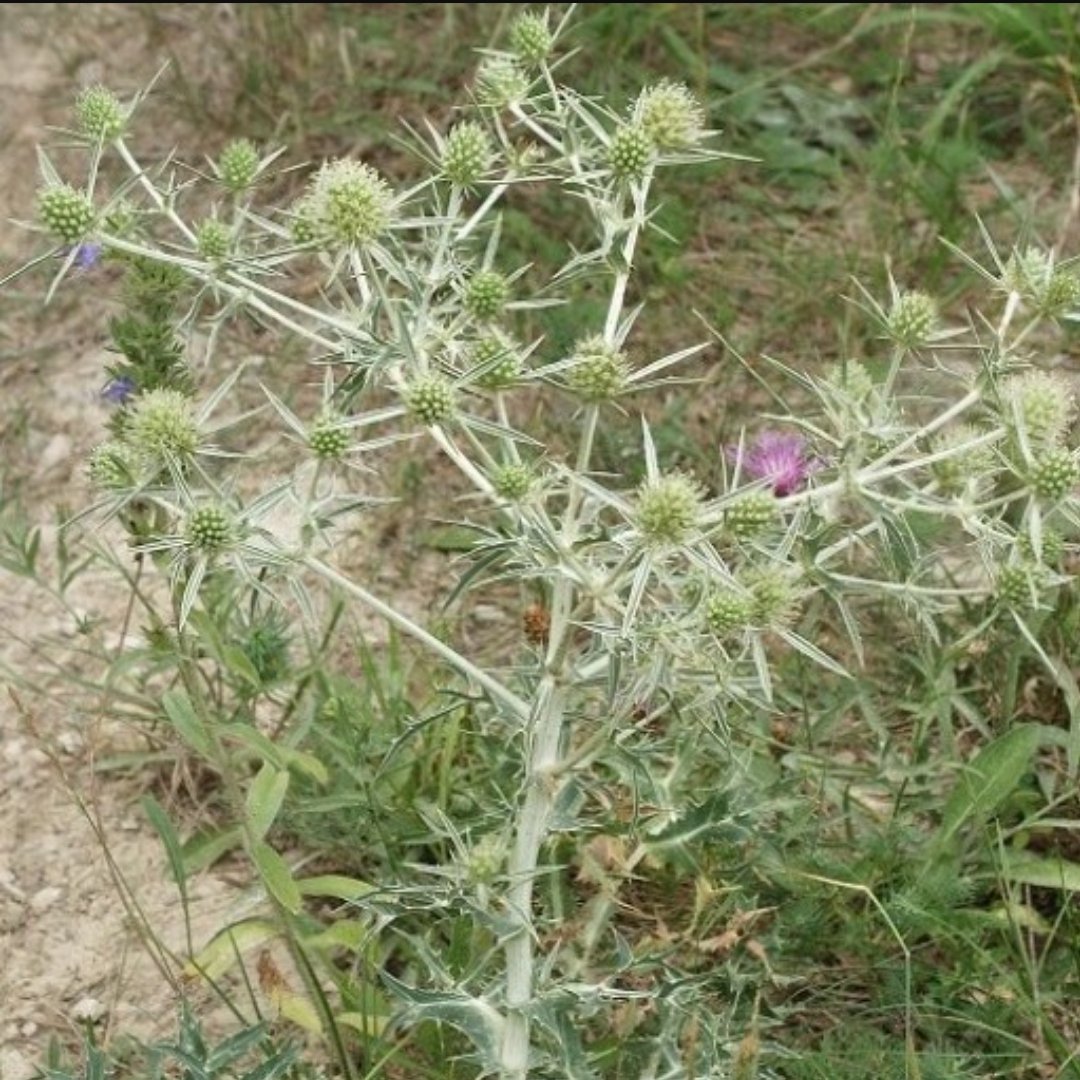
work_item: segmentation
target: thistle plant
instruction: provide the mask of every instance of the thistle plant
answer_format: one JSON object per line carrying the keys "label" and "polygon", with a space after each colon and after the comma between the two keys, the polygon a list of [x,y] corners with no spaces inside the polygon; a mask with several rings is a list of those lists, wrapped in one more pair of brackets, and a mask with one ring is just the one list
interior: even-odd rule
{"label": "thistle plant", "polygon": [[[139,114],[82,105],[84,133],[128,174],[111,195],[97,169],[83,187],[63,182],[47,163],[37,213],[46,244],[96,243],[127,268],[129,307],[112,332],[125,360],[108,373],[122,389],[111,435],[90,462],[99,518],[118,520],[167,585],[170,603],[160,622],[188,650],[169,709],[189,744],[220,772],[242,826],[235,832],[295,950],[308,957],[299,917],[312,882],[297,878],[266,839],[294,775],[320,772],[292,746],[241,734],[208,706],[198,675],[204,657],[226,653],[212,621],[264,604],[317,623],[325,595],[369,611],[445,665],[505,755],[501,830],[440,821],[456,852],[428,914],[464,907],[486,943],[465,971],[423,948],[407,977],[381,972],[400,1004],[398,1023],[431,1019],[467,1035],[482,1073],[501,1077],[590,1076],[592,1019],[633,997],[615,977],[615,903],[597,901],[579,941],[550,933],[557,916],[537,886],[552,873],[556,836],[602,829],[606,803],[594,778],[640,733],[638,714],[670,701],[679,739],[639,743],[633,782],[650,794],[628,834],[633,846],[610,895],[684,818],[695,797],[693,738],[734,727],[747,708],[771,709],[785,656],[797,655],[832,678],[849,679],[880,611],[937,635],[950,619],[994,620],[1037,643],[1037,615],[1068,579],[1060,569],[1080,522],[1072,398],[1046,369],[1044,341],[1080,294],[1071,270],[1038,250],[967,260],[987,286],[986,332],[951,326],[931,296],[890,282],[890,295],[860,297],[881,338],[885,377],[853,360],[818,378],[792,363],[772,362],[782,409],[730,442],[718,429],[714,486],[661,457],[647,417],[647,390],[675,384],[698,356],[723,345],[703,321],[699,340],[664,356],[643,356],[633,275],[667,171],[689,163],[731,167],[703,106],[685,85],[665,80],[613,108],[564,87],[559,57],[565,26],[532,12],[515,22],[507,49],[484,56],[458,122],[417,139],[432,174],[403,190],[367,162],[346,158],[319,165],[300,198],[284,209],[258,204],[257,180],[273,165],[247,140],[231,144],[215,160],[212,199],[229,199],[229,218],[209,217],[194,188],[141,161],[134,146]],[[433,447],[461,487],[476,541],[461,587],[477,594],[511,580],[538,597],[522,614],[527,647],[483,661],[334,562],[343,525],[384,500],[364,480],[402,442]],[[321,402],[304,420],[272,385],[260,391],[298,448],[292,468],[272,478],[217,445],[241,369],[226,371],[228,330],[241,316],[304,348],[323,372]],[[522,206],[542,187],[586,214],[593,238],[545,282],[504,259],[499,216],[510,192]],[[597,432],[631,413],[645,480],[634,483],[599,467]],[[573,302],[580,282],[606,298],[600,318],[583,315],[574,345],[558,351],[543,333],[551,300]],[[417,917],[404,882],[346,897],[372,928]],[[210,390],[203,394],[178,342],[204,319],[211,324]],[[542,398],[572,417],[570,450],[528,409]],[[336,1032],[334,992],[310,975],[319,1031]],[[695,1076],[720,1068],[723,1051],[703,1042],[682,1065]],[[827,617],[846,630],[846,647],[822,645],[818,631]],[[136,207],[124,230],[109,225],[122,198]],[[739,1069],[758,1054],[757,1034],[739,1043]],[[299,275],[322,277],[317,300],[297,288]],[[675,1012],[656,1044],[679,1045]],[[250,754],[237,769],[228,744],[242,738]]]}

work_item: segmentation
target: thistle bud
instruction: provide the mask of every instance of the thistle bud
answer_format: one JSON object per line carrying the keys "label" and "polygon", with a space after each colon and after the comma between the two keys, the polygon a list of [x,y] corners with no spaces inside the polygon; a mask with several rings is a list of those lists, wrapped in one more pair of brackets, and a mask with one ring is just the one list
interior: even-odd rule
{"label": "thistle bud", "polygon": [[472,846],[466,857],[465,867],[469,880],[474,884],[490,884],[502,870],[507,854],[506,845],[497,834],[488,834]]}
{"label": "thistle bud", "polygon": [[526,13],[519,16],[512,25],[510,32],[511,48],[522,63],[529,66],[538,66],[550,55],[554,42],[546,15]]}
{"label": "thistle bud", "polygon": [[229,252],[230,242],[230,234],[228,228],[221,222],[214,218],[210,218],[203,221],[196,230],[196,239],[197,249],[201,257],[210,262],[219,262],[225,259]]}
{"label": "thistle bud", "polygon": [[1031,470],[1028,480],[1031,489],[1040,497],[1050,501],[1058,501],[1071,491],[1080,479],[1080,469],[1072,452],[1063,448],[1055,448],[1045,452],[1036,460]]}
{"label": "thistle bud", "polygon": [[1075,397],[1068,381],[1056,373],[1033,370],[1009,376],[1001,385],[1001,396],[1009,410],[1004,420],[1011,425],[1022,425],[1028,443],[1045,446],[1056,445],[1062,440],[1071,425],[1075,411]]}
{"label": "thistle bud", "polygon": [[250,187],[257,175],[260,163],[260,159],[257,149],[251,141],[246,139],[237,139],[226,145],[219,155],[216,165],[217,175],[224,186],[233,193],[239,193]]}
{"label": "thistle bud", "polygon": [[360,248],[370,245],[386,231],[392,220],[392,190],[375,169],[364,164],[349,160],[338,160],[322,166],[314,179],[308,198],[308,203],[317,238],[328,245]]}
{"label": "thistle bud", "polygon": [[76,103],[76,113],[79,129],[86,137],[104,142],[116,138],[123,132],[126,120],[122,106],[116,96],[108,89],[100,85],[89,87],[81,92]]}
{"label": "thistle bud", "polygon": [[137,485],[138,464],[129,447],[122,443],[114,441],[109,441],[94,448],[89,459],[88,472],[92,483],[100,489],[107,491],[122,490]]}
{"label": "thistle bud", "polygon": [[208,505],[196,509],[190,513],[185,524],[185,536],[191,547],[205,554],[213,554],[226,547],[232,538],[233,528],[231,519],[225,510],[216,505]]}
{"label": "thistle bud", "polygon": [[342,423],[342,418],[336,413],[330,410],[322,412],[312,425],[308,434],[308,445],[313,454],[319,459],[325,461],[338,461],[345,455],[350,445],[350,438],[348,430]]}
{"label": "thistle bud", "polygon": [[725,523],[729,532],[739,540],[749,540],[759,536],[773,525],[777,517],[777,505],[775,496],[768,492],[748,492],[737,500],[726,510]]}
{"label": "thistle bud", "polygon": [[173,389],[154,389],[140,396],[130,409],[126,431],[126,441],[140,453],[157,457],[190,458],[199,447],[200,437],[191,400],[185,395]]}
{"label": "thistle bud", "polygon": [[66,184],[55,184],[45,188],[38,194],[38,211],[40,219],[49,230],[65,243],[74,244],[86,238],[94,226],[95,214],[91,201],[85,193]]}
{"label": "thistle bud", "polygon": [[510,337],[498,332],[494,332],[476,342],[470,353],[470,361],[478,371],[476,382],[480,387],[490,390],[502,390],[514,385],[521,375],[521,362],[517,343]]}
{"label": "thistle bud", "polygon": [[642,125],[625,125],[616,130],[608,148],[608,164],[617,179],[628,181],[640,180],[645,174],[654,156],[654,146],[651,136]]}
{"label": "thistle bud", "polygon": [[598,403],[615,397],[624,389],[628,381],[629,367],[625,354],[607,344],[603,338],[597,335],[584,339],[577,344],[572,358],[573,364],[567,375],[567,384],[570,390],[587,402]]}
{"label": "thistle bud", "polygon": [[751,623],[754,605],[750,596],[730,589],[710,595],[705,604],[704,615],[707,626],[719,639],[727,638],[748,627]]}
{"label": "thistle bud", "polygon": [[999,567],[996,580],[996,591],[999,602],[1005,606],[1018,611],[1032,610],[1038,607],[1045,576],[1045,570],[1030,562],[1021,562]]}
{"label": "thistle bud", "polygon": [[516,63],[504,57],[488,57],[479,65],[475,80],[475,92],[478,103],[491,108],[502,109],[521,103],[528,95],[529,79]]}
{"label": "thistle bud", "polygon": [[509,298],[509,286],[504,276],[495,271],[478,271],[469,281],[465,291],[464,302],[466,310],[477,319],[488,320],[495,318],[502,312]]}
{"label": "thistle bud", "polygon": [[453,183],[463,187],[470,187],[483,178],[490,165],[492,157],[491,141],[486,130],[476,122],[464,122],[456,126],[449,134],[444,144],[441,161],[441,169],[444,176]]}
{"label": "thistle bud", "polygon": [[453,417],[456,407],[456,395],[454,387],[450,382],[438,375],[421,376],[409,384],[403,392],[404,402],[409,413],[425,425],[432,426],[443,423]]}
{"label": "thistle bud", "polygon": [[1033,537],[1027,532],[1020,533],[1017,537],[1017,549],[1025,561],[1029,563],[1041,564],[1048,567],[1055,567],[1060,565],[1065,553],[1065,541],[1060,532],[1050,528],[1042,529],[1040,552],[1036,552]]}
{"label": "thistle bud", "polygon": [[916,291],[908,291],[900,294],[895,300],[888,316],[887,329],[890,337],[899,345],[905,348],[914,349],[925,347],[936,328],[938,318],[936,304],[927,294]]}
{"label": "thistle bud", "polygon": [[763,630],[780,630],[789,628],[798,616],[802,598],[793,581],[782,572],[759,570],[748,574],[743,582],[752,596],[751,615],[754,625]]}
{"label": "thistle bud", "polygon": [[527,465],[516,463],[508,463],[500,466],[493,472],[491,480],[495,493],[502,499],[514,503],[520,502],[526,498],[532,488],[534,477],[531,469]]}
{"label": "thistle bud", "polygon": [[690,538],[698,522],[703,491],[693,478],[681,473],[675,472],[645,482],[639,490],[635,512],[635,524],[644,542],[652,547],[676,546]]}
{"label": "thistle bud", "polygon": [[704,112],[697,99],[685,84],[665,80],[642,91],[635,104],[633,111],[634,120],[642,127],[657,148],[664,150],[681,150],[692,146],[700,140],[704,134],[705,120]]}

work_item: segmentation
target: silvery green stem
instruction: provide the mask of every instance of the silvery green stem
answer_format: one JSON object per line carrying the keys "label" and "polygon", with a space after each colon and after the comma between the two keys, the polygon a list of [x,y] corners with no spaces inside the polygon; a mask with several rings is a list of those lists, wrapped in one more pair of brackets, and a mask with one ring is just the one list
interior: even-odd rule
{"label": "silvery green stem", "polygon": [[[506,977],[506,1015],[500,1052],[500,1074],[503,1080],[528,1080],[531,1039],[529,1011],[535,988],[535,932],[532,907],[534,881],[541,850],[560,783],[560,750],[564,739],[566,692],[573,660],[571,644],[575,587],[572,575],[566,572],[558,578],[553,591],[551,621],[545,668],[527,727],[527,761],[524,796],[517,818],[514,844],[509,866],[510,887],[506,901],[520,925],[505,943]],[[584,491],[575,479],[588,471],[600,408],[594,404],[587,409],[560,537],[566,550],[570,551],[576,538]],[[621,316],[643,215],[637,214],[628,232],[622,251],[623,261],[616,274],[605,325],[605,339],[612,342]],[[644,179],[639,203],[643,206],[651,178]]]}
{"label": "silvery green stem", "polygon": [[122,139],[117,139],[115,145],[121,157],[139,183],[146,191],[159,210],[166,215],[173,224],[185,237],[193,245],[197,243],[195,234],[168,204],[161,194],[131,153]]}
{"label": "silvery green stem", "polygon": [[505,706],[519,719],[525,720],[530,717],[530,706],[501,683],[414,622],[327,564],[312,556],[306,556],[301,560],[304,566],[356,598],[400,630],[412,637],[445,660],[462,675],[481,686],[493,698]]}

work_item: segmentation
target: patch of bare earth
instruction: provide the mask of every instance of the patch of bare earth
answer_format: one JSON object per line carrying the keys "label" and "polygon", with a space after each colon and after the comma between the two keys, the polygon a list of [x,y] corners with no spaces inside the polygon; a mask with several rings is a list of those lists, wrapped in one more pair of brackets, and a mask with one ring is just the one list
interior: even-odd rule
{"label": "patch of bare earth", "polygon": [[[106,697],[92,688],[103,672],[79,663],[79,615],[117,637],[126,599],[93,573],[78,581],[69,599],[73,610],[52,602],[32,583],[0,567],[0,666],[41,688],[40,694],[0,684],[0,1079],[25,1080],[53,1033],[69,1044],[88,1019],[106,1039],[116,1029],[150,1037],[172,1029],[176,997],[170,981],[141,944],[138,924],[121,901],[114,875],[122,875],[167,948],[182,954],[184,928],[160,843],[137,805],[145,781],[101,778],[92,763],[133,739],[101,706]],[[87,450],[100,439],[105,415],[98,396],[102,378],[104,320],[98,300],[103,282],[87,274],[66,284],[58,301],[44,312],[39,305],[49,278],[40,274],[6,289],[0,314],[0,470],[6,494],[19,502],[30,524],[46,528],[43,561],[47,567],[56,504],[79,505],[87,499],[82,466]],[[37,178],[35,144],[49,123],[63,123],[79,85],[100,80],[131,88],[157,66],[131,5],[112,4],[60,11],[53,5],[3,5],[0,11],[0,244],[0,277],[29,257],[41,245],[8,222],[32,217]],[[193,885],[194,934],[205,939],[243,900],[242,890],[208,874]],[[92,683],[78,692],[50,666],[40,641],[60,643],[51,656]],[[72,15],[82,24],[86,38],[73,37]]]}

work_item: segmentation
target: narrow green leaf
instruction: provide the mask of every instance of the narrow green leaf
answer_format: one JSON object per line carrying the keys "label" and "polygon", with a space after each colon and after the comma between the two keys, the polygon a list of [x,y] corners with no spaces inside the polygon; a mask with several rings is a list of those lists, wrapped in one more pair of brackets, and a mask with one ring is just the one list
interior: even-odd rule
{"label": "narrow green leaf", "polygon": [[278,750],[281,757],[288,766],[306,774],[318,783],[324,785],[329,782],[329,774],[327,768],[320,760],[310,753],[279,745]]}
{"label": "narrow green leaf", "polygon": [[277,927],[269,920],[253,918],[236,923],[219,932],[201,952],[186,965],[184,973],[190,976],[203,975],[210,980],[216,980],[230,970],[244,953],[273,939],[278,933]]}
{"label": "narrow green leaf", "polygon": [[270,763],[265,762],[249,787],[245,802],[246,815],[249,828],[255,839],[262,840],[269,831],[281,808],[289,785],[289,774],[287,770],[279,770]]}
{"label": "narrow green leaf", "polygon": [[965,825],[985,820],[1008,798],[1031,768],[1033,758],[1042,740],[1040,725],[1021,725],[1012,729],[983,748],[963,770],[945,806],[937,843],[943,845],[951,842]]}
{"label": "narrow green leaf", "polygon": [[207,832],[199,833],[189,839],[183,846],[182,853],[184,867],[188,875],[195,874],[211,866],[223,856],[241,844],[243,839],[243,833],[239,825],[222,830],[215,829]]}
{"label": "narrow green leaf", "polygon": [[339,875],[324,875],[300,880],[297,884],[302,894],[306,896],[333,897],[347,902],[375,891],[375,886],[361,880]]}
{"label": "narrow green leaf", "polygon": [[253,845],[251,856],[269,893],[289,912],[295,914],[301,910],[302,900],[300,891],[285,860],[275,850],[265,843],[259,842]]}
{"label": "narrow green leaf", "polygon": [[238,645],[228,645],[224,647],[222,657],[230,672],[255,689],[261,687],[262,681],[257,670],[249,657]]}
{"label": "narrow green leaf", "polygon": [[1042,857],[1029,854],[1018,853],[1006,855],[1001,873],[1006,880],[1016,883],[1051,889],[1059,889],[1070,892],[1080,892],[1080,864],[1068,861],[1058,857]]}
{"label": "narrow green leaf", "polygon": [[153,796],[147,794],[140,799],[140,803],[147,817],[162,841],[165,848],[171,871],[181,897],[181,903],[187,905],[187,878],[182,846],[178,835],[166,812]]}
{"label": "narrow green leaf", "polygon": [[211,741],[201,720],[197,714],[185,690],[175,688],[164,692],[162,699],[162,705],[167,717],[181,738],[190,746],[205,758],[209,759],[213,757]]}

